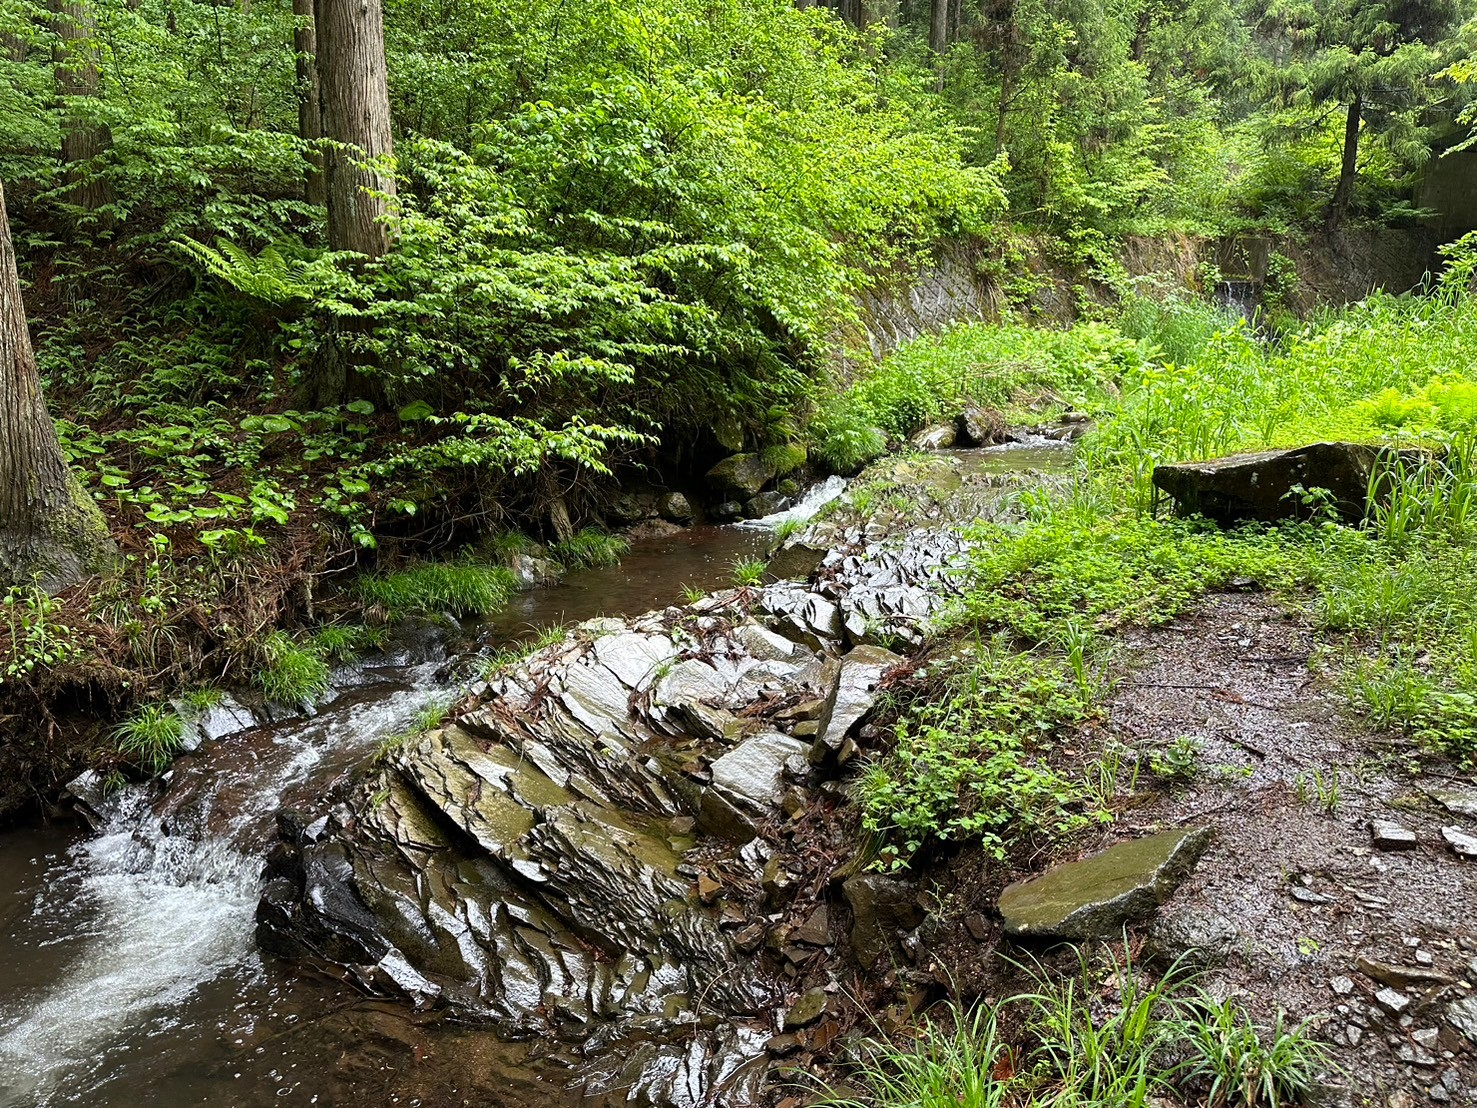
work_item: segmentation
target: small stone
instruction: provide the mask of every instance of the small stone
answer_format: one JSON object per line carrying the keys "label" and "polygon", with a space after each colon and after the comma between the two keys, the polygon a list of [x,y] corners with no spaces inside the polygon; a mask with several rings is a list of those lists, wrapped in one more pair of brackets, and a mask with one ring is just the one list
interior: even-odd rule
{"label": "small stone", "polygon": [[1419,843],[1414,832],[1393,821],[1383,820],[1374,820],[1369,824],[1373,845],[1382,850],[1402,850],[1415,848]]}
{"label": "small stone", "polygon": [[1374,997],[1376,1004],[1391,1015],[1400,1016],[1409,1008],[1411,1001],[1409,996],[1390,987],[1386,987],[1377,991]]}
{"label": "small stone", "polygon": [[964,921],[966,928],[973,939],[977,942],[985,942],[989,935],[988,922],[982,913],[975,912],[967,915]]}
{"label": "small stone", "polygon": [[1452,852],[1463,858],[1477,858],[1477,838],[1456,827],[1446,826],[1442,828],[1442,835]]}
{"label": "small stone", "polygon": [[770,1053],[776,1055],[787,1055],[799,1050],[802,1044],[798,1036],[793,1034],[778,1034],[771,1037],[766,1044],[766,1050]]}
{"label": "small stone", "polygon": [[1351,1023],[1346,1029],[1346,1040],[1350,1046],[1357,1046],[1364,1034],[1362,1028]]}
{"label": "small stone", "polygon": [[758,950],[763,944],[766,936],[766,931],[762,924],[754,923],[742,929],[735,934],[734,939],[735,946],[743,953],[751,954]]}
{"label": "small stone", "polygon": [[1435,1050],[1440,1031],[1434,1028],[1422,1028],[1412,1032],[1411,1037],[1418,1045],[1427,1050]]}
{"label": "small stone", "polygon": [[1419,965],[1427,967],[1434,965],[1434,956],[1429,952],[1425,950],[1417,950],[1414,955],[1415,960]]}
{"label": "small stone", "polygon": [[818,905],[801,926],[792,931],[790,937],[792,941],[814,946],[825,946],[831,942],[828,907],[824,904]]}
{"label": "small stone", "polygon": [[807,991],[784,1014],[783,1025],[785,1031],[806,1026],[816,1021],[824,1012],[828,999],[825,989],[817,987]]}
{"label": "small stone", "polygon": [[1402,1090],[1391,1094],[1387,1100],[1387,1108],[1415,1108],[1416,1103],[1415,1098],[1411,1093]]}
{"label": "small stone", "polygon": [[699,898],[703,904],[710,905],[714,903],[722,891],[723,885],[708,874],[702,874],[697,881]]}
{"label": "small stone", "polygon": [[1398,989],[1416,985],[1449,985],[1453,983],[1453,979],[1438,970],[1379,962],[1361,955],[1356,960],[1356,966],[1361,973],[1382,984]]}
{"label": "small stone", "polygon": [[1446,1008],[1446,1018],[1450,1026],[1472,1043],[1477,1043],[1477,997],[1468,997],[1454,1002]]}
{"label": "small stone", "polygon": [[1433,1101],[1440,1102],[1445,1102],[1450,1100],[1450,1094],[1446,1088],[1439,1084],[1431,1086],[1428,1090],[1428,1094]]}
{"label": "small stone", "polygon": [[1331,989],[1336,995],[1343,996],[1349,996],[1353,991],[1355,986],[1353,980],[1347,976],[1342,975],[1332,979],[1329,984]]}

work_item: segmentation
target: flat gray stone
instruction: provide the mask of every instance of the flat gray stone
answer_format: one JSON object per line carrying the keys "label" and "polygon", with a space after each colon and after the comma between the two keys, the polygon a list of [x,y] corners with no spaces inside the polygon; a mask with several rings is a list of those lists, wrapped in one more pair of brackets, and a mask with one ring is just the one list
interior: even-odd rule
{"label": "flat gray stone", "polygon": [[1449,1025],[1470,1042],[1477,1044],[1477,997],[1467,997],[1450,1003],[1446,1010],[1446,1019]]}
{"label": "flat gray stone", "polygon": [[1427,794],[1445,809],[1453,814],[1470,818],[1477,818],[1477,789],[1456,785],[1451,785],[1427,790]]}
{"label": "flat gray stone", "polygon": [[1414,849],[1418,844],[1417,836],[1414,832],[1397,823],[1387,820],[1371,820],[1370,825],[1371,840],[1374,846],[1382,850],[1397,850]]}
{"label": "flat gray stone", "polygon": [[1477,837],[1470,834],[1454,826],[1443,826],[1442,835],[1452,852],[1460,857],[1470,859],[1477,858]]}
{"label": "flat gray stone", "polygon": [[594,646],[594,653],[599,662],[630,688],[639,690],[650,684],[660,670],[661,666],[672,658],[675,648],[669,640],[636,633],[619,633],[598,639]]}
{"label": "flat gray stone", "polygon": [[784,787],[783,772],[786,759],[793,755],[806,753],[807,744],[775,731],[750,738],[711,764],[712,785],[760,809],[777,808],[783,798]]}
{"label": "flat gray stone", "polygon": [[1117,845],[1089,858],[1055,867],[1037,878],[1008,886],[998,904],[1008,936],[1074,939],[1112,937],[1127,923],[1149,918],[1193,869],[1214,833],[1207,827],[1166,832]]}
{"label": "flat gray stone", "polygon": [[719,701],[727,695],[731,687],[714,667],[696,659],[687,659],[677,664],[657,682],[652,697],[653,705],[660,707],[670,707],[698,701]]}
{"label": "flat gray stone", "polygon": [[865,645],[855,648],[842,658],[838,679],[828,698],[820,718],[819,744],[835,752],[874,705],[877,698],[876,691],[883,677],[890,669],[904,661],[900,656],[880,647]]}

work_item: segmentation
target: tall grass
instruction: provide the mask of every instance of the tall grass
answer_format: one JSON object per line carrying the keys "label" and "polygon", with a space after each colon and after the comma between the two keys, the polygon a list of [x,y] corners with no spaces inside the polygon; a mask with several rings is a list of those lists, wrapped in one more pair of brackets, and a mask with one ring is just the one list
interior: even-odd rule
{"label": "tall grass", "polygon": [[907,1040],[872,1039],[863,1045],[852,1077],[866,1090],[862,1096],[830,1094],[820,1102],[835,1108],[1143,1108],[1156,1103],[1206,1103],[1223,1108],[1283,1108],[1303,1104],[1332,1070],[1328,1054],[1303,1025],[1290,1027],[1280,1014],[1270,1026],[1258,1026],[1235,1001],[1212,999],[1176,966],[1157,981],[1143,976],[1125,954],[1112,957],[1102,973],[1079,951],[1078,972],[1060,980],[1036,969],[1031,991],[969,1011],[954,1002],[923,1022]]}

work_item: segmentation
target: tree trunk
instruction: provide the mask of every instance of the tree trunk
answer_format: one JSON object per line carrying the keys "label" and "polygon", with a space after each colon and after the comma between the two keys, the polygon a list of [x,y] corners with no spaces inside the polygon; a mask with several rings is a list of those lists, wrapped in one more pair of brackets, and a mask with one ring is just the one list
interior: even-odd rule
{"label": "tree trunk", "polygon": [[1352,199],[1357,173],[1358,147],[1362,117],[1362,95],[1356,91],[1348,108],[1341,169],[1337,187],[1328,213],[1327,226],[1329,230],[1337,230],[1345,217]]}
{"label": "tree trunk", "polygon": [[929,33],[929,45],[934,54],[943,55],[949,46],[949,21],[950,7],[949,0],[931,0]]}
{"label": "tree trunk", "polygon": [[[307,143],[317,143],[323,136],[322,115],[314,17],[314,0],[293,0],[293,9],[296,20],[294,39],[299,110],[299,136]],[[326,201],[323,152],[316,146],[308,156],[308,166],[305,176],[305,198],[310,204],[323,205]]]}
{"label": "tree trunk", "polygon": [[62,139],[60,156],[64,167],[65,195],[70,202],[93,213],[111,203],[114,198],[109,183],[89,168],[89,164],[109,148],[111,140],[107,127],[90,120],[84,101],[99,97],[100,79],[96,41],[96,22],[85,0],[52,0],[53,26],[59,41],[56,49],[54,70],[57,93],[62,107]]}
{"label": "tree trunk", "polygon": [[995,133],[995,156],[999,156],[1006,149],[1008,115],[1011,103],[1016,94],[1016,78],[1021,66],[1019,44],[1020,36],[1016,18],[1016,6],[1014,0],[1004,0],[998,12],[999,40],[1000,91],[997,113]]}
{"label": "tree trunk", "polygon": [[0,586],[36,584],[52,593],[107,565],[115,551],[102,514],[64,461],[53,422],[46,409],[29,336],[3,192],[0,188]]}
{"label": "tree trunk", "polygon": [[[395,181],[381,163],[393,153],[381,0],[317,0],[314,6],[318,69],[321,80],[322,134],[332,142],[325,159],[326,188],[330,247],[335,250],[351,250],[376,259],[390,246],[384,218],[388,206],[386,197],[394,195]],[[371,159],[381,164],[366,166]]]}

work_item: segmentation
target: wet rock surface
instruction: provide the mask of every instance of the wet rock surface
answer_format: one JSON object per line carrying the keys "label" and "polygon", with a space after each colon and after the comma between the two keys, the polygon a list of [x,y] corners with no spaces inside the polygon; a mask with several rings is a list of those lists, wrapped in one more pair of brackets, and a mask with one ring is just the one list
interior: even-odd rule
{"label": "wet rock surface", "polygon": [[1056,866],[1039,877],[1007,887],[998,904],[1007,934],[1016,937],[1075,939],[1114,937],[1126,923],[1146,921],[1189,874],[1213,835],[1210,827],[1164,832],[1119,844],[1088,858]]}
{"label": "wet rock surface", "polygon": [[[1127,634],[1122,674],[1101,735],[1149,751],[1188,737],[1198,750],[1195,778],[1173,793],[1133,807],[1133,824],[1164,827],[1214,822],[1216,833],[1190,878],[1163,904],[1147,935],[1153,945],[1176,920],[1221,919],[1227,938],[1200,981],[1219,995],[1234,995],[1267,1025],[1281,1012],[1309,1024],[1341,1068],[1330,1103],[1388,1105],[1404,1095],[1412,1106],[1432,1100],[1466,1105],[1477,1095],[1477,1039],[1469,1042],[1457,1025],[1476,1028],[1477,887],[1468,879],[1469,864],[1448,850],[1441,831],[1455,816],[1432,796],[1454,790],[1457,804],[1471,787],[1461,780],[1412,779],[1374,756],[1382,742],[1347,715],[1335,680],[1312,666],[1317,641],[1305,625],[1257,594],[1224,594],[1163,628]],[[1375,822],[1388,822],[1413,835],[1417,845],[1383,850],[1371,835]],[[1164,944],[1161,958],[1192,945],[1179,936]],[[1460,826],[1477,835],[1477,820],[1465,817]]]}
{"label": "wet rock surface", "polygon": [[[836,808],[839,764],[861,749],[860,726],[905,656],[876,643],[922,643],[931,619],[954,594],[967,548],[942,506],[959,493],[972,508],[997,503],[1011,482],[968,474],[956,458],[939,458],[931,467],[908,463],[900,477],[911,486],[944,490],[919,517],[876,525],[841,513],[810,529],[814,565],[796,578],[725,592],[634,619],[590,621],[486,682],[455,720],[388,753],[374,776],[349,803],[329,816],[285,825],[258,913],[259,941],[265,949],[336,966],[363,990],[484,1020],[509,1035],[599,1040],[585,1075],[592,1088],[637,1087],[649,1103],[753,1102],[757,1056],[776,1032],[828,1043],[838,1031],[828,1015],[831,958],[853,945],[875,963],[902,946],[922,918],[914,891],[890,879],[857,874],[830,895],[782,852],[787,830]],[[732,458],[723,480],[758,480]]]}

